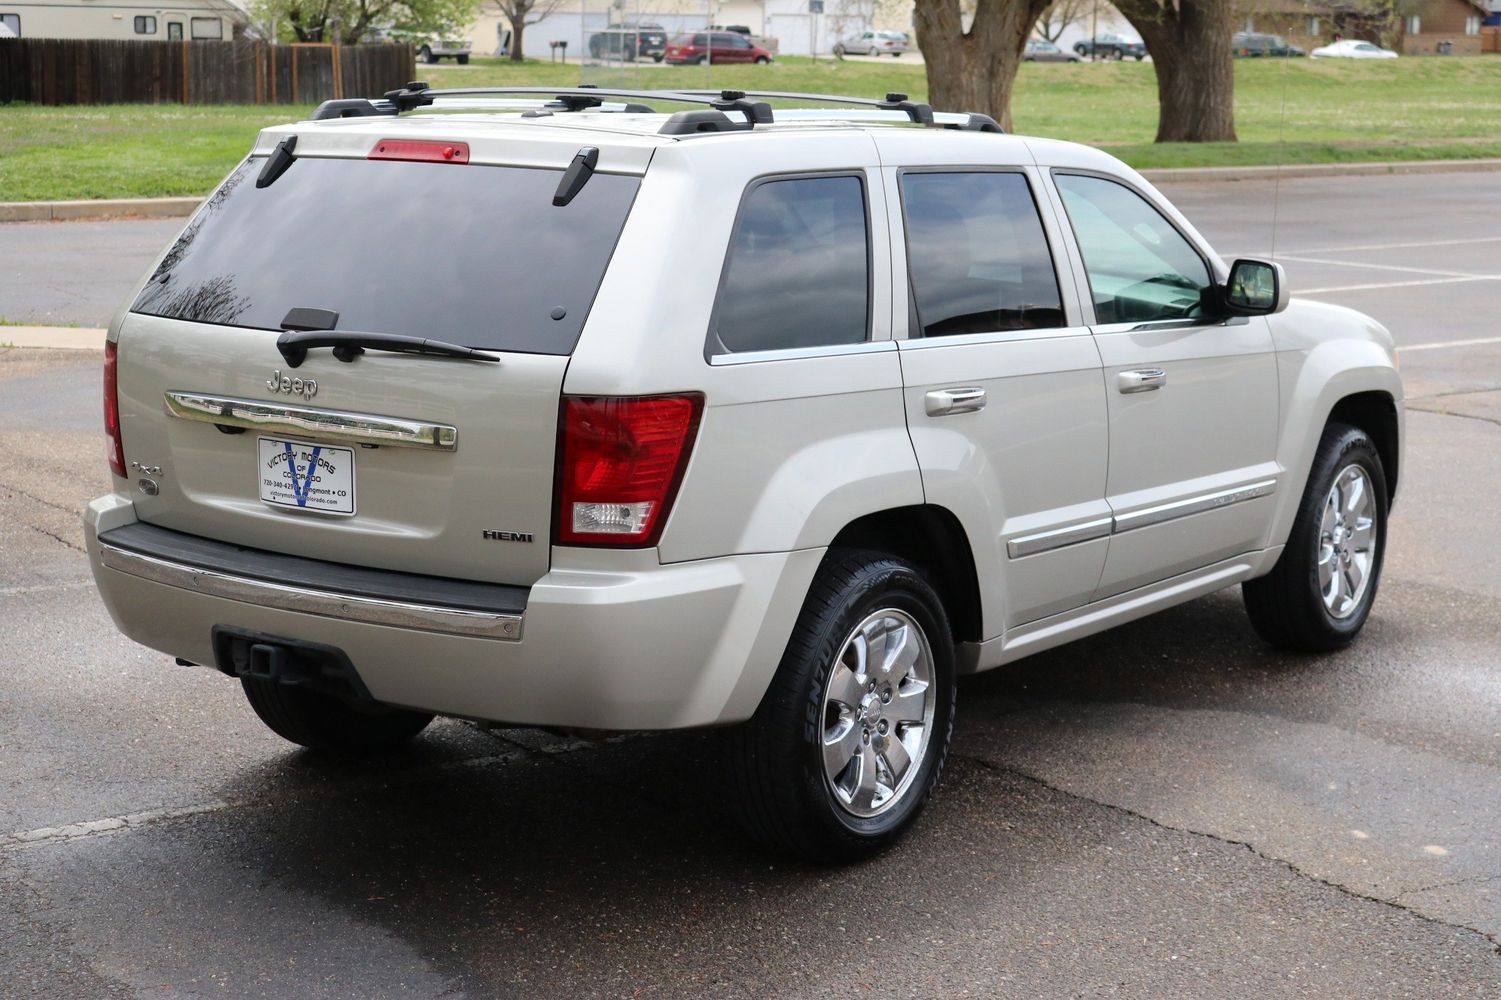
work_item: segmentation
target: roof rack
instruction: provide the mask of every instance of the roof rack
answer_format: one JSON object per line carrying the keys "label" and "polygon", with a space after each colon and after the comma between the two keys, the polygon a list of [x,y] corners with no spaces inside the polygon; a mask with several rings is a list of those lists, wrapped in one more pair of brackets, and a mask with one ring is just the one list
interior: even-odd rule
{"label": "roof rack", "polygon": [[617,90],[585,85],[574,88],[516,87],[487,87],[432,89],[423,81],[415,81],[378,99],[343,99],[323,102],[314,112],[312,119],[398,115],[446,98],[521,99],[512,105],[538,109],[537,98],[547,98],[539,108],[570,113],[602,108],[607,97],[628,101],[619,111],[634,113],[654,113],[655,108],[646,101],[704,105],[702,109],[671,114],[658,134],[681,135],[749,130],[776,121],[772,107],[765,100],[786,100],[849,105],[873,111],[848,115],[800,110],[790,115],[793,120],[841,121],[887,120],[881,111],[922,126],[997,133],[1003,130],[991,117],[976,113],[935,113],[928,104],[911,101],[905,93],[889,93],[882,99],[794,92],[719,90]]}

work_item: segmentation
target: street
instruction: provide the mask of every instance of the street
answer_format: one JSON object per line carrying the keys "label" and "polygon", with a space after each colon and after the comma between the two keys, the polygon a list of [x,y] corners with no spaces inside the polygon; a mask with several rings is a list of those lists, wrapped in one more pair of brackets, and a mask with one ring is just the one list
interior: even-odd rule
{"label": "street", "polygon": [[[1322,659],[1278,654],[1253,634],[1235,588],[961,683],[954,750],[936,799],[894,852],[853,869],[812,869],[749,847],[724,814],[714,733],[623,735],[602,743],[442,720],[407,750],[377,761],[326,761],[299,751],[262,728],[233,681],[137,646],[118,635],[93,590],[82,546],[81,507],[107,488],[96,354],[0,347],[0,817],[0,995],[23,997],[900,997],[1496,997],[1501,994],[1501,337],[1497,324],[1501,198],[1494,173],[1164,185],[1163,189],[1225,256],[1277,254],[1296,294],[1366,310],[1395,332],[1409,399],[1406,452],[1379,597],[1367,629],[1349,650]],[[102,326],[182,221],[0,224],[0,320]]]}

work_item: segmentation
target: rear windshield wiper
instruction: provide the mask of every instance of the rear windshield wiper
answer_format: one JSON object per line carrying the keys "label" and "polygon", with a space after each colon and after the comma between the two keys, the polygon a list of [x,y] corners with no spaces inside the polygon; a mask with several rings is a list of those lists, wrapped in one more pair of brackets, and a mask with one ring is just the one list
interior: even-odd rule
{"label": "rear windshield wiper", "polygon": [[486,362],[500,362],[498,356],[463,346],[432,339],[387,333],[329,330],[286,330],[277,339],[277,347],[289,367],[296,368],[304,361],[310,348],[332,347],[337,358],[342,361],[351,362],[366,349],[399,353],[417,354]]}

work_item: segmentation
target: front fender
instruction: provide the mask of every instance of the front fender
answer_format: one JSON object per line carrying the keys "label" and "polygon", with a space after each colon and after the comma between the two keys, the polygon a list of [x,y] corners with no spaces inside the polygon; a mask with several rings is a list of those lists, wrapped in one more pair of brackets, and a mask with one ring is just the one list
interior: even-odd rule
{"label": "front fender", "polygon": [[1307,482],[1315,452],[1331,413],[1341,400],[1360,393],[1379,392],[1391,397],[1397,418],[1399,455],[1405,437],[1404,394],[1390,334],[1379,323],[1351,309],[1298,300],[1285,312],[1271,318],[1273,336],[1276,343],[1282,403],[1277,460],[1285,472],[1267,542],[1270,547],[1286,543]]}

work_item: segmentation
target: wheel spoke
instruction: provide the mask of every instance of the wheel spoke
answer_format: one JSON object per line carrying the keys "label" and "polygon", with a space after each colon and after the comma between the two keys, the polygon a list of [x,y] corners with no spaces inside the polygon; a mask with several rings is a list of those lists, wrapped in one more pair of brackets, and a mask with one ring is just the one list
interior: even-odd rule
{"label": "wheel spoke", "polygon": [[1357,520],[1350,537],[1352,549],[1357,552],[1368,552],[1371,548],[1374,538],[1374,520],[1369,517],[1362,517]]}
{"label": "wheel spoke", "polygon": [[1337,612],[1342,595],[1343,581],[1343,575],[1339,568],[1331,562],[1330,580],[1323,590],[1324,600],[1327,608]]}
{"label": "wheel spoke", "polygon": [[850,804],[856,810],[869,811],[873,806],[878,787],[877,760],[873,749],[868,745],[863,745],[860,754],[856,759],[857,776]]}
{"label": "wheel spoke", "polygon": [[841,655],[841,662],[848,670],[861,677],[865,676],[868,672],[869,652],[867,636],[862,632],[857,632]]}
{"label": "wheel spoke", "polygon": [[1348,483],[1343,500],[1343,510],[1349,515],[1363,509],[1366,496],[1365,479],[1363,472],[1353,468],[1347,475]]}
{"label": "wheel spoke", "polygon": [[889,683],[897,689],[908,676],[921,653],[921,644],[915,630],[904,625],[896,635],[896,644],[890,648],[886,660],[885,670]]}
{"label": "wheel spoke", "polygon": [[875,672],[884,668],[889,638],[887,623],[884,619],[872,622],[865,629],[863,634],[866,644],[866,665],[861,676],[868,676]]}
{"label": "wheel spoke", "polygon": [[861,751],[861,729],[849,718],[842,718],[838,724],[825,732],[823,742],[823,755],[825,771],[831,782],[836,781],[848,766],[851,760]]}
{"label": "wheel spoke", "polygon": [[927,697],[928,683],[914,681],[895,691],[891,702],[883,707],[882,716],[894,724],[906,722],[919,722],[923,721]]}
{"label": "wheel spoke", "polygon": [[1327,595],[1337,560],[1336,552],[1332,544],[1321,545],[1317,564],[1320,587]]}
{"label": "wheel spoke", "polygon": [[864,685],[855,671],[841,661],[836,664],[829,682],[828,700],[852,708],[858,706],[865,691]]}
{"label": "wheel spoke", "polygon": [[894,790],[901,782],[912,762],[911,758],[906,747],[893,730],[888,736],[885,746],[881,753],[891,780],[891,786]]}

